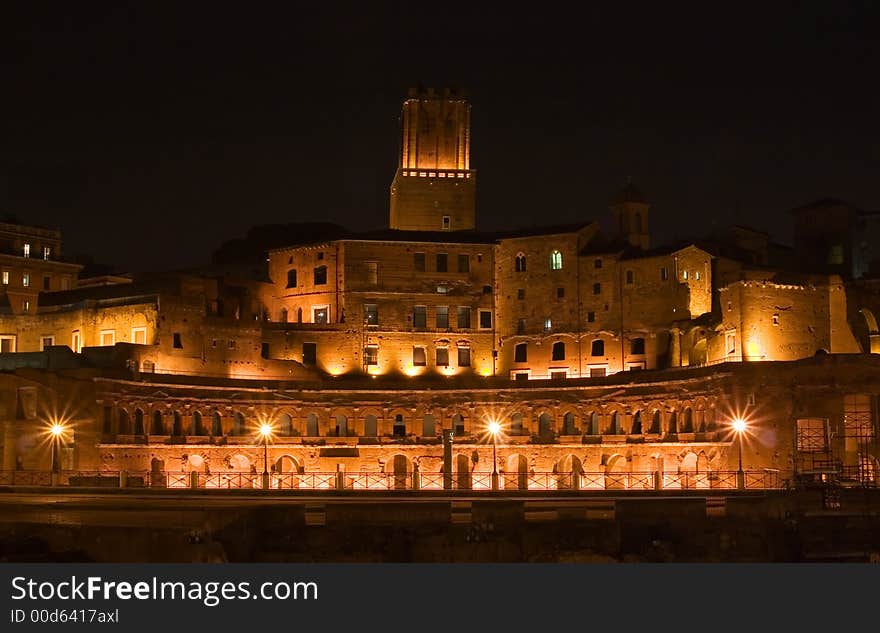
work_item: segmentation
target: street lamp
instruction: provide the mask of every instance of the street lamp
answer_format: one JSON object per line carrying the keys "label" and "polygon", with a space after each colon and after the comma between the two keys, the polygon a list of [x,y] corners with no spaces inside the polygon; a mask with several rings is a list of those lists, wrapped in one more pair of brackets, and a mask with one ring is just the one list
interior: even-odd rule
{"label": "street lamp", "polygon": [[743,435],[746,431],[747,427],[746,421],[742,418],[737,418],[733,419],[731,425],[737,437],[738,443],[738,459],[737,482],[737,487],[741,489],[745,487],[744,473],[742,459],[742,441]]}
{"label": "street lamp", "polygon": [[497,437],[501,429],[500,425],[496,420],[491,420],[488,425],[488,430],[492,437],[493,445],[493,460],[492,483],[492,490],[498,490],[497,456]]}
{"label": "street lamp", "polygon": [[51,436],[52,442],[51,469],[53,473],[58,473],[60,469],[60,465],[58,457],[58,446],[66,429],[64,425],[59,422],[55,422],[50,426],[49,431]]}
{"label": "street lamp", "polygon": [[262,476],[262,487],[267,490],[269,486],[268,459],[268,447],[269,439],[273,431],[272,425],[264,422],[261,425],[259,429],[259,433],[263,440],[264,446],[264,468]]}

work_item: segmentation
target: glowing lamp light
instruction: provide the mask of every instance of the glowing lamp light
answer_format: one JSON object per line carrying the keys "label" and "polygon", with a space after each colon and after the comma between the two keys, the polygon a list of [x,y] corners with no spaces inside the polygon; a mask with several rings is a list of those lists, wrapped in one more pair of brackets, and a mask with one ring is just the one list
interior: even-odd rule
{"label": "glowing lamp light", "polygon": [[273,430],[271,425],[267,423],[264,423],[260,426],[259,431],[260,435],[265,438],[271,436]]}
{"label": "glowing lamp light", "polygon": [[54,423],[50,428],[50,433],[56,438],[60,437],[64,432],[65,428],[62,424],[58,423]]}
{"label": "glowing lamp light", "polygon": [[735,418],[732,422],[732,426],[734,430],[738,433],[742,433],[747,429],[747,424],[745,420],[741,418]]}
{"label": "glowing lamp light", "polygon": [[489,432],[493,435],[497,435],[500,432],[501,428],[500,424],[497,421],[493,420],[489,422],[488,427]]}

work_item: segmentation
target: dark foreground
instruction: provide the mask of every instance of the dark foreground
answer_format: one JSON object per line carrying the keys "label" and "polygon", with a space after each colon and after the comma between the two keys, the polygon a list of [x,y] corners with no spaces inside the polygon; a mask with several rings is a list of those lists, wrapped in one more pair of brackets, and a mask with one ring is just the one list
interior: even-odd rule
{"label": "dark foreground", "polygon": [[437,495],[289,495],[221,492],[149,491],[134,494],[123,491],[0,491],[0,560],[12,562],[245,562],[511,562],[880,561],[880,490],[844,490],[832,501],[821,491],[734,493],[719,497],[691,492],[681,494],[500,496],[478,495],[466,498]]}

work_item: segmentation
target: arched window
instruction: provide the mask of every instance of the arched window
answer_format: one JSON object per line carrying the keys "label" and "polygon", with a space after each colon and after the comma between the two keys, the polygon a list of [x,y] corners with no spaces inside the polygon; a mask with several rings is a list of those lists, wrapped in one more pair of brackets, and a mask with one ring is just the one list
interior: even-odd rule
{"label": "arched window", "polygon": [[286,413],[280,415],[279,420],[279,434],[282,436],[291,436],[293,432],[293,428],[291,416]]}
{"label": "arched window", "polygon": [[244,434],[245,422],[243,414],[239,412],[236,412],[233,417],[233,421],[232,436],[239,436]]}
{"label": "arched window", "polygon": [[162,413],[159,411],[155,411],[153,415],[151,430],[151,435],[164,435],[164,426],[162,417]]}
{"label": "arched window", "polygon": [[118,433],[124,435],[131,434],[131,423],[129,415],[126,409],[119,409],[118,416]]}
{"label": "arched window", "polygon": [[655,409],[653,413],[651,425],[649,432],[653,434],[660,434],[662,429],[661,420],[661,412]]}
{"label": "arched window", "polygon": [[694,431],[693,422],[693,414],[692,410],[689,406],[684,412],[683,426],[682,431],[684,433],[690,433]]}
{"label": "arched window", "polygon": [[642,434],[642,416],[641,411],[637,411],[633,416],[633,420],[632,425],[631,434],[636,435]]}
{"label": "arched window", "polygon": [[223,435],[221,417],[219,413],[215,411],[212,415],[212,420],[211,435],[219,437]]}
{"label": "arched window", "polygon": [[297,287],[297,269],[290,269],[287,273],[287,288],[293,288]]}
{"label": "arched window", "polygon": [[597,295],[601,294],[601,283],[597,282],[593,284],[593,295]]}
{"label": "arched window", "polygon": [[303,316],[303,312],[301,307],[297,309],[297,323],[302,323]]}
{"label": "arched window", "polygon": [[538,421],[539,431],[539,437],[545,438],[552,437],[553,433],[552,423],[552,419],[549,413],[543,412],[545,413],[540,414]]}
{"label": "arched window", "polygon": [[510,431],[510,435],[522,435],[523,431],[523,417],[521,413],[515,413],[511,415]]}
{"label": "arched window", "polygon": [[460,414],[455,414],[452,418],[452,424],[453,430],[455,435],[460,436],[465,435],[464,417]]}
{"label": "arched window", "polygon": [[518,253],[515,258],[515,272],[526,272],[526,256],[522,253]]}
{"label": "arched window", "polygon": [[587,433],[590,435],[600,435],[599,422],[599,416],[597,412],[590,412],[587,417],[588,424]]}
{"label": "arched window", "polygon": [[645,355],[645,339],[640,337],[631,340],[631,355]]}
{"label": "arched window", "polygon": [[200,412],[196,411],[192,413],[192,434],[198,436],[205,435],[204,429],[202,423],[202,417]]}
{"label": "arched window", "polygon": [[136,435],[145,435],[144,412],[139,408],[135,409],[134,422],[134,426],[133,433]]}
{"label": "arched window", "polygon": [[364,435],[367,437],[378,437],[378,426],[377,417],[371,414],[365,415],[364,430]]}
{"label": "arched window", "polygon": [[280,310],[279,322],[283,323],[287,323],[288,321],[288,311],[285,307]]}
{"label": "arched window", "polygon": [[436,435],[435,426],[435,420],[434,416],[430,414],[423,415],[423,421],[422,436],[427,437],[432,437]]}
{"label": "arched window", "polygon": [[318,422],[318,416],[314,413],[309,413],[307,417],[307,424],[306,435],[310,437],[316,437],[319,435]]}
{"label": "arched window", "polygon": [[563,266],[562,263],[562,255],[560,251],[554,250],[550,256],[550,270],[561,270]]}
{"label": "arched window", "polygon": [[558,361],[565,360],[565,346],[564,342],[554,342],[552,349],[552,361]]}
{"label": "arched window", "polygon": [[575,435],[577,431],[575,427],[575,417],[573,413],[567,412],[563,418],[563,435]]}
{"label": "arched window", "polygon": [[604,341],[596,339],[592,342],[591,347],[591,356],[597,357],[600,356],[604,356],[605,352],[604,347]]}
{"label": "arched window", "polygon": [[179,437],[183,435],[183,430],[182,419],[181,415],[179,411],[174,411],[173,415],[172,436]]}
{"label": "arched window", "polygon": [[336,437],[346,437],[349,435],[348,430],[348,421],[347,416],[341,414],[335,415],[336,429]]}
{"label": "arched window", "polygon": [[610,421],[609,434],[613,435],[617,435],[621,434],[620,416],[618,412],[614,411],[611,415]]}
{"label": "arched window", "polygon": [[669,418],[669,428],[668,430],[669,434],[678,434],[677,416],[677,412],[671,412]]}
{"label": "arched window", "polygon": [[515,346],[514,362],[527,362],[527,353],[528,347],[527,343],[520,343]]}

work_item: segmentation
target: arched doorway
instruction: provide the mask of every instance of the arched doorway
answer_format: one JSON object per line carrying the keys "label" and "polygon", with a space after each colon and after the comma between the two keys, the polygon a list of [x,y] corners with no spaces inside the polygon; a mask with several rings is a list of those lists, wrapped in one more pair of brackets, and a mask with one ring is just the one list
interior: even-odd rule
{"label": "arched doorway", "polygon": [[393,489],[398,490],[404,490],[409,488],[409,477],[412,471],[410,463],[406,456],[399,454],[395,454],[392,459],[393,481]]}
{"label": "arched doorway", "polygon": [[335,435],[338,437],[346,437],[349,435],[348,422],[347,416],[338,413],[335,417]]}
{"label": "arched doorway", "polygon": [[528,490],[528,462],[525,456],[520,454],[515,454],[508,457],[507,462],[507,467],[504,476],[504,489]]}
{"label": "arched doorway", "polygon": [[455,466],[456,489],[472,489],[472,482],[470,466],[470,460],[468,456],[464,454],[456,455]]}
{"label": "arched doorway", "polygon": [[580,488],[581,478],[583,471],[581,460],[576,456],[572,454],[568,454],[560,459],[554,466],[554,471],[556,475],[556,489],[575,489]]}
{"label": "arched doorway", "polygon": [[627,462],[625,457],[616,453],[607,459],[605,470],[605,489],[623,489],[627,488]]}

